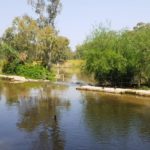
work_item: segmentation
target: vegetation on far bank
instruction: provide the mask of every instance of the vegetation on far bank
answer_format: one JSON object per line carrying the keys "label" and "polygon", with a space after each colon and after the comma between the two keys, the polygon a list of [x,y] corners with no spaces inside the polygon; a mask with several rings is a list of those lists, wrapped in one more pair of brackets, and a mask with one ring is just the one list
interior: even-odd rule
{"label": "vegetation on far bank", "polygon": [[54,76],[52,69],[53,64],[61,63],[68,59],[71,55],[71,51],[69,47],[69,39],[59,34],[55,27],[55,20],[61,9],[61,4],[60,0],[52,0],[54,1],[44,0],[40,1],[34,0],[28,0],[28,4],[32,6],[35,11],[37,17],[38,18],[34,19],[27,15],[21,17],[17,17],[13,20],[12,24],[4,33],[0,39],[0,59],[2,60],[0,63],[0,71],[5,74],[19,75],[30,78],[39,79],[46,79],[51,80]]}
{"label": "vegetation on far bank", "polygon": [[[59,34],[55,27],[55,19],[60,12],[62,7],[61,0],[44,0],[40,1],[36,0],[28,0],[28,3],[33,7],[38,17],[34,19],[27,15],[21,17],[17,17],[13,20],[12,24],[4,33],[0,40],[0,72],[7,74],[21,75],[28,78],[39,79],[46,79],[51,80],[54,76],[52,69],[53,66],[58,67],[57,64],[62,64],[58,66],[67,68],[71,67],[75,68],[79,68],[83,67],[85,71],[95,77],[99,84],[105,86],[132,87],[150,87],[150,24],[139,23],[131,30],[116,31],[103,27],[96,28],[87,38],[82,45],[77,45],[77,52],[71,52],[69,45],[69,39]],[[72,58],[81,60],[67,60]]]}
{"label": "vegetation on far bank", "polygon": [[119,32],[111,30],[107,28],[101,27],[96,28],[87,38],[82,45],[77,46],[77,52],[76,57],[84,59],[86,62],[84,68],[87,72],[94,75],[100,85],[106,86],[133,87],[150,86],[150,24],[139,23],[131,30],[126,30]]}

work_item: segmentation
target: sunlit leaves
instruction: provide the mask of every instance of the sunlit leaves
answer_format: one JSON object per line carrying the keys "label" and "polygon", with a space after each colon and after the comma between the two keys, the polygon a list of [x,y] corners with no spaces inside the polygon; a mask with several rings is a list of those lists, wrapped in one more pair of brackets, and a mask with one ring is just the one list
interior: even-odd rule
{"label": "sunlit leaves", "polygon": [[44,26],[42,29],[39,25],[37,21],[33,19],[28,16],[24,16],[22,17],[17,17],[14,19],[11,27],[7,29],[2,38],[2,41],[12,48],[18,53],[20,54],[18,58],[21,60],[33,62],[34,61],[39,61],[46,67],[50,69],[52,63],[56,63],[65,60],[67,56],[67,52],[69,48],[68,46],[70,41],[66,38],[58,35],[57,31],[51,26]]}

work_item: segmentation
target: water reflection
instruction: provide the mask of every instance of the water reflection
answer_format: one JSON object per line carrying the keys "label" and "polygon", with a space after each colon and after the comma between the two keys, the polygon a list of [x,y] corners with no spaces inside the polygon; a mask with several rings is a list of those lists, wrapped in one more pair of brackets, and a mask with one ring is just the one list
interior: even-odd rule
{"label": "water reflection", "polygon": [[[66,109],[69,109],[70,105],[69,101],[64,99],[60,99],[58,98],[56,93],[54,93],[52,89],[56,86],[55,85],[31,83],[19,84],[14,85],[6,82],[7,83],[1,83],[0,87],[1,91],[1,95],[5,95],[6,103],[8,106],[15,105],[17,106],[19,116],[16,124],[18,129],[27,133],[30,133],[33,137],[34,135],[34,140],[31,146],[34,149],[44,150],[45,149],[63,150],[64,148],[64,143],[65,141],[63,136],[64,136],[60,128],[59,121],[59,114],[60,108],[59,110],[56,108],[60,106]],[[62,87],[57,87],[58,89],[62,91],[68,87],[60,86]],[[53,118],[56,116],[58,118]]]}
{"label": "water reflection", "polygon": [[[115,149],[116,146],[117,148],[118,149],[122,149],[125,145],[126,149],[131,149],[136,148],[137,150],[144,149],[149,149],[150,143],[149,144],[150,138],[150,108],[149,110],[150,103],[148,99],[143,99],[139,97],[138,98],[130,96],[118,96],[106,94],[90,93],[92,94],[85,94],[86,103],[84,111],[85,119],[87,123],[88,128],[90,128],[91,132],[93,135],[103,147],[103,148],[110,149]],[[132,99],[132,103],[129,99],[128,98]]]}
{"label": "water reflection", "polygon": [[142,149],[149,150],[150,144],[150,103],[149,98],[145,98],[125,95],[118,95],[90,92],[81,92],[76,90],[76,85],[71,83],[81,81],[90,82],[78,72],[75,73],[71,72],[67,72],[65,82],[49,83],[34,83],[14,84],[6,82],[0,82],[0,136],[0,149],[5,150],[78,150],[76,149],[88,150],[111,149],[109,150],[123,149],[134,150],[132,149],[140,150]]}

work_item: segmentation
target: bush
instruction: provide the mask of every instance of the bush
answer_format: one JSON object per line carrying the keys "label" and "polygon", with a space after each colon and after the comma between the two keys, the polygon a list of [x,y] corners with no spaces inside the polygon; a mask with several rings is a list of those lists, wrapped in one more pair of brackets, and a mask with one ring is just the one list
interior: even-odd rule
{"label": "bush", "polygon": [[5,64],[4,65],[2,69],[2,72],[8,74],[16,74],[16,69],[18,65],[19,67],[20,63],[18,59],[16,59],[12,62],[8,62]]}
{"label": "bush", "polygon": [[0,72],[1,74],[4,64],[5,64],[5,60],[0,60]]}
{"label": "bush", "polygon": [[35,66],[27,64],[28,65],[21,65],[17,66],[16,70],[16,74],[19,75],[24,76],[28,78],[39,79],[43,79],[43,80],[47,79],[50,80],[52,79],[54,75],[46,69],[43,67],[39,65],[35,65]]}
{"label": "bush", "polygon": [[21,64],[17,61],[12,62],[14,63],[9,63],[5,65],[4,64],[3,72],[7,74],[13,74],[26,77],[27,78],[37,79],[50,80],[54,79],[54,75],[53,73],[49,71],[45,68],[39,65],[23,64]]}
{"label": "bush", "polygon": [[150,35],[150,24],[144,24],[139,23],[133,30],[125,30],[121,32],[111,30],[107,28],[99,27],[95,29],[85,41],[83,44],[77,47],[77,52],[81,55],[84,60],[85,58],[85,63],[84,68],[88,73],[93,74],[98,81],[100,85],[108,83],[112,86],[126,87],[135,86],[139,86],[143,85],[150,86],[150,43],[149,39]]}

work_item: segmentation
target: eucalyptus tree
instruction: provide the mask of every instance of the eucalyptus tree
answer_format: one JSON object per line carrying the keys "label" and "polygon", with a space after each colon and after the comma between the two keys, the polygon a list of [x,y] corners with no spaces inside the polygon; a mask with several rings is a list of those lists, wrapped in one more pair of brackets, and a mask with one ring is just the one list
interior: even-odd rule
{"label": "eucalyptus tree", "polygon": [[42,27],[44,25],[49,25],[53,27],[54,29],[55,25],[55,20],[57,16],[61,11],[62,5],[60,0],[28,0],[28,4],[30,4],[35,10],[35,11],[39,16],[39,23],[42,23]]}
{"label": "eucalyptus tree", "polygon": [[37,55],[36,44],[36,39],[37,41],[36,35],[38,32],[39,28],[35,20],[34,20],[28,16],[25,16],[21,17],[16,17],[13,21],[12,26],[7,29],[6,29],[5,33],[4,33],[2,38],[4,43],[5,43],[10,46],[16,51],[22,55],[21,58],[23,55],[27,55],[28,59],[32,60],[36,60]]}
{"label": "eucalyptus tree", "polygon": [[67,58],[68,56],[69,58],[69,53],[70,49],[68,45],[69,45],[69,41],[66,37],[60,36],[58,36],[56,40],[55,50],[54,50],[52,54],[52,59],[53,57],[52,62],[55,63],[64,62]]}
{"label": "eucalyptus tree", "polygon": [[[62,5],[60,0],[28,0],[28,2],[35,10],[35,11],[38,15],[39,16],[37,20],[38,24],[40,28],[46,28],[47,26],[52,27],[55,31],[55,20],[57,16],[61,11]],[[52,38],[52,36],[47,37],[45,40],[47,47],[48,48],[44,50],[45,54],[42,56],[45,56],[45,59],[43,59],[44,63],[44,64],[48,64],[48,68],[50,68],[51,64],[54,59],[53,57],[52,59],[52,51],[54,54],[54,51],[52,50],[55,45],[56,45],[54,41],[55,41],[55,38]],[[48,45],[49,42],[49,47]],[[55,32],[57,32],[56,30]]]}
{"label": "eucalyptus tree", "polygon": [[[29,62],[40,61],[46,68],[50,69],[52,64],[52,63],[56,63],[66,59],[67,51],[69,48],[69,40],[65,37],[60,36],[52,26],[43,26],[42,28],[38,25],[37,21],[28,16],[25,16],[21,17],[16,17],[13,21],[12,26],[8,28],[5,32],[2,37],[1,43],[6,43],[6,46],[3,44],[3,49],[10,50],[11,48],[18,53],[18,56],[19,60],[24,61],[31,61]],[[9,56],[9,53],[6,54]],[[10,48],[6,47],[7,46],[10,46],[8,47]]]}

